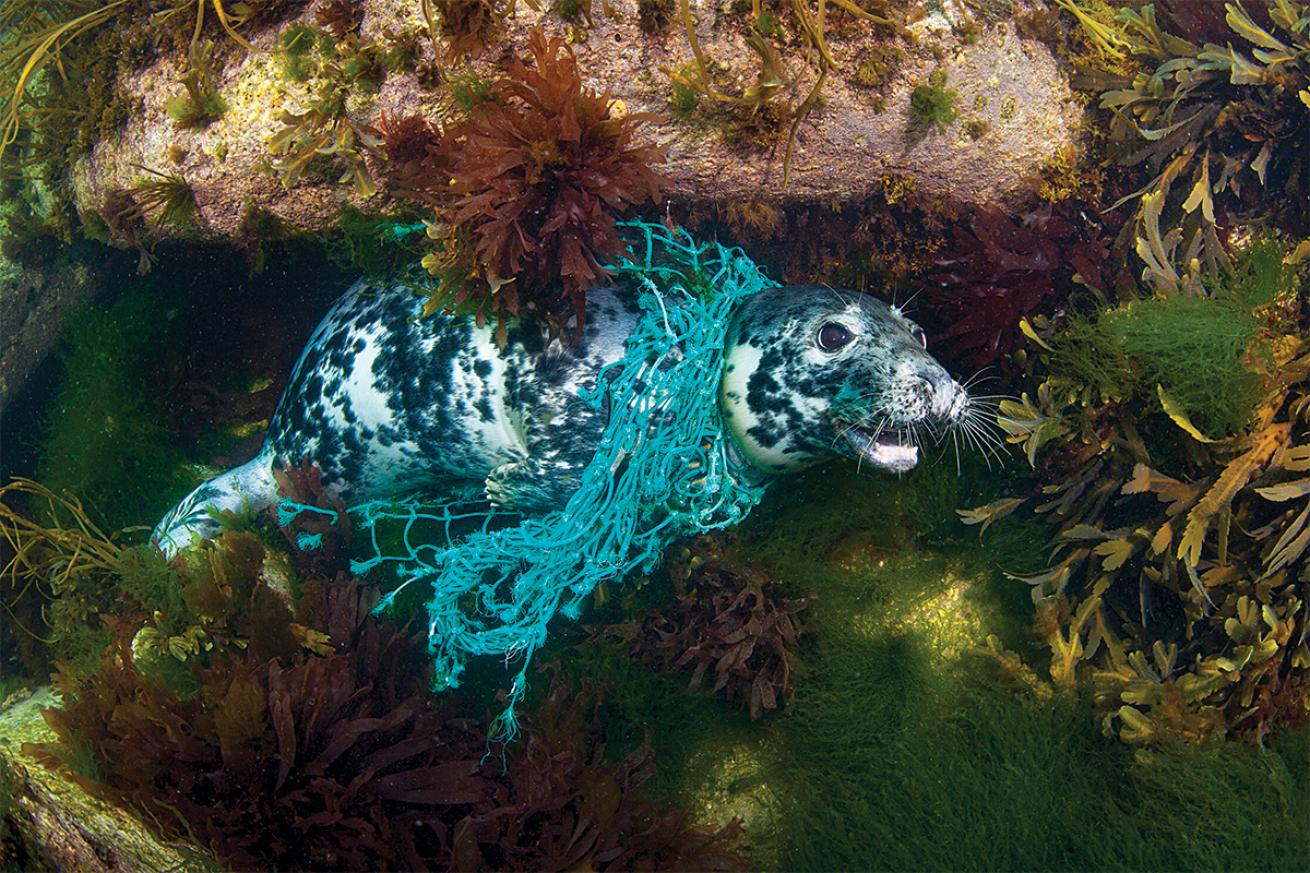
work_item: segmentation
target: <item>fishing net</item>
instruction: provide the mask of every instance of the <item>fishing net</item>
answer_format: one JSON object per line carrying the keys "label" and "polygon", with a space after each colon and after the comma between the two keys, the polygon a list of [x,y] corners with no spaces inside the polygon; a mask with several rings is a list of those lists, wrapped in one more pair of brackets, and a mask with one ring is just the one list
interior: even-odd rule
{"label": "fishing net", "polygon": [[[352,567],[360,574],[384,565],[393,566],[400,584],[379,603],[378,610],[389,609],[401,591],[417,582],[429,584],[428,629],[437,689],[455,687],[471,655],[495,655],[516,671],[498,727],[499,737],[511,741],[518,733],[515,706],[524,696],[532,654],[546,641],[548,622],[558,613],[574,620],[598,584],[652,569],[672,540],[739,523],[762,497],[767,480],[748,466],[723,426],[717,399],[727,328],[738,304],[772,284],[740,249],[694,241],[687,232],[638,221],[622,225],[629,245],[612,270],[623,286],[635,289],[641,314],[622,359],[606,367],[581,399],[596,409],[610,409],[607,426],[577,490],[562,509],[538,516],[515,516],[499,527],[496,510],[467,511],[469,494],[438,504],[410,501],[372,501],[349,508],[357,530],[370,531],[371,556]],[[284,524],[311,507],[284,501],[279,516]]]}

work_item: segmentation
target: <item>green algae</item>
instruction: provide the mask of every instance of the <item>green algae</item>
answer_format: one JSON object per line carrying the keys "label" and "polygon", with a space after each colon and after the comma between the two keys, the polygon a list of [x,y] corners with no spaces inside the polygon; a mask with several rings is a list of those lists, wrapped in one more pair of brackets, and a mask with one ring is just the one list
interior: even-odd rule
{"label": "green algae", "polygon": [[614,649],[586,646],[563,655],[566,668],[610,683],[605,719],[610,742],[625,749],[650,732],[660,770],[650,785],[709,821],[743,816],[757,869],[868,869],[1041,870],[1115,869],[1297,869],[1308,847],[1299,823],[1306,817],[1304,731],[1277,736],[1269,750],[1233,743],[1135,751],[1099,732],[1086,693],[1041,697],[1001,682],[992,663],[971,653],[991,633],[1010,646],[1033,650],[1027,629],[1033,613],[1026,586],[1002,575],[1020,555],[1039,562],[1047,527],[1005,519],[980,547],[968,528],[955,535],[945,526],[955,502],[1005,488],[1007,474],[955,476],[953,464],[942,462],[895,481],[830,464],[803,475],[775,492],[742,527],[736,556],[766,568],[780,588],[815,596],[804,617],[810,632],[800,654],[806,670],[791,713],[751,722],[723,701],[683,694],[684,681],[652,673]]}
{"label": "green algae", "polygon": [[957,119],[958,114],[955,103],[958,98],[957,92],[946,87],[947,78],[944,70],[936,70],[930,77],[928,81],[915,87],[911,94],[910,107],[912,115],[920,124],[934,124],[943,135],[949,126]]}
{"label": "green algae", "polygon": [[1257,369],[1269,362],[1267,320],[1257,312],[1290,286],[1290,274],[1282,262],[1282,248],[1269,240],[1257,242],[1240,255],[1234,270],[1213,281],[1207,296],[1159,296],[1136,300],[1100,314],[1097,318],[1073,317],[1058,344],[1052,362],[1053,370],[1112,397],[1154,394],[1157,385],[1181,407],[1204,433],[1216,437],[1235,433],[1247,425],[1264,396],[1265,383]]}
{"label": "green algae", "polygon": [[154,391],[148,373],[170,329],[168,312],[148,289],[130,292],[107,307],[88,307],[73,318],[63,358],[65,374],[51,407],[37,478],[56,492],[67,491],[80,497],[96,521],[113,530],[161,514],[195,480],[183,470],[184,459],[152,399]]}

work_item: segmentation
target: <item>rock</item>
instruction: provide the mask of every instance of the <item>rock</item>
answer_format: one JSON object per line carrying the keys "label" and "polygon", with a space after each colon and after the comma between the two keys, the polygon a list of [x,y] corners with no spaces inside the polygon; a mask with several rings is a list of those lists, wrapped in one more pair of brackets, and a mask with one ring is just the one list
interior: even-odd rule
{"label": "rock", "polygon": [[[590,27],[566,26],[545,2],[539,12],[520,3],[503,41],[477,58],[472,67],[485,77],[493,76],[508,54],[524,50],[529,28],[539,23],[552,33],[568,32],[584,74],[595,88],[608,90],[631,110],[659,115],[646,134],[668,145],[674,201],[855,202],[882,188],[890,177],[913,179],[918,193],[972,203],[1001,199],[1022,190],[1046,159],[1073,143],[1080,112],[1058,63],[1044,44],[1020,38],[1006,21],[979,31],[972,42],[964,45],[947,18],[967,15],[952,1],[911,27],[888,80],[875,91],[858,85],[860,67],[887,38],[829,6],[828,42],[836,65],[823,88],[821,101],[799,126],[789,183],[783,181],[785,128],[777,131],[771,148],[728,143],[720,129],[669,119],[670,72],[693,61],[688,38],[677,17],[664,32],[650,36],[637,27],[636,0],[608,0],[618,17],[608,17],[597,4]],[[280,26],[246,34],[260,51],[246,54],[228,40],[218,86],[229,111],[206,129],[180,129],[167,115],[165,102],[180,93],[184,57],[164,55],[122,85],[129,104],[140,106],[116,140],[102,142],[74,168],[75,205],[84,214],[101,209],[108,191],[140,182],[144,167],[183,175],[197,193],[198,225],[164,230],[163,236],[232,238],[250,207],[269,211],[293,230],[312,233],[330,226],[343,202],[377,212],[395,205],[384,193],[362,200],[333,179],[303,180],[288,191],[271,170],[268,140],[280,127],[280,113],[307,109],[312,86],[285,77],[273,48]],[[729,71],[738,94],[756,80],[761,61],[747,45],[741,14],[721,11],[729,4],[695,0],[692,6],[705,55]],[[365,124],[382,112],[441,116],[442,94],[421,86],[413,71],[391,74],[374,97],[350,99],[351,118]],[[943,133],[915,121],[910,111],[910,93],[936,70],[945,70],[948,87],[956,91],[960,118]],[[364,0],[363,35],[375,38],[389,29],[421,29],[420,4]],[[790,101],[799,105],[817,79],[817,68],[792,47],[782,57],[794,84]],[[302,16],[312,23],[314,3]]]}
{"label": "rock", "polygon": [[59,704],[49,688],[43,688],[0,711],[0,794],[8,790],[9,800],[0,795],[0,868],[45,869],[91,873],[106,871],[169,871],[220,869],[217,863],[199,848],[183,844],[164,844],[154,837],[134,815],[93,797],[61,775],[50,770],[22,752],[23,743],[54,741],[55,735],[41,716],[41,710]]}
{"label": "rock", "polygon": [[102,283],[102,276],[94,262],[61,256],[48,268],[34,269],[24,268],[0,257],[0,353],[0,416],[12,398],[49,352],[62,334],[68,315],[80,305],[94,297]]}

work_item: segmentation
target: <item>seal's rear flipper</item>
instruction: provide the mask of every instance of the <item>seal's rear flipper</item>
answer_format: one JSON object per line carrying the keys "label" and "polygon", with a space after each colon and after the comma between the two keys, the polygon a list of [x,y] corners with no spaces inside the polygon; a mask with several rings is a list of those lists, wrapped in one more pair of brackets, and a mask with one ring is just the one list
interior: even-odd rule
{"label": "seal's rear flipper", "polygon": [[168,559],[195,542],[214,538],[222,531],[217,515],[225,510],[237,513],[262,511],[277,501],[277,485],[272,472],[274,454],[266,448],[251,461],[208,480],[195,489],[160,521],[152,533],[151,541]]}

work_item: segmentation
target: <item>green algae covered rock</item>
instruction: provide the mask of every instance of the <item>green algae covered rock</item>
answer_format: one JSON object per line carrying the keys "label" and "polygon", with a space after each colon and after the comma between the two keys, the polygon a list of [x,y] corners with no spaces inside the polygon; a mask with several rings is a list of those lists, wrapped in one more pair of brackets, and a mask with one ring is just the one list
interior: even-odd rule
{"label": "green algae covered rock", "polygon": [[50,742],[57,738],[44,720],[41,710],[59,704],[50,688],[43,688],[28,696],[14,695],[0,713],[0,847],[0,868],[25,870],[106,871],[169,871],[219,869],[202,851],[187,845],[160,843],[134,815],[95,798],[63,776],[52,771],[23,751],[24,744]]}

